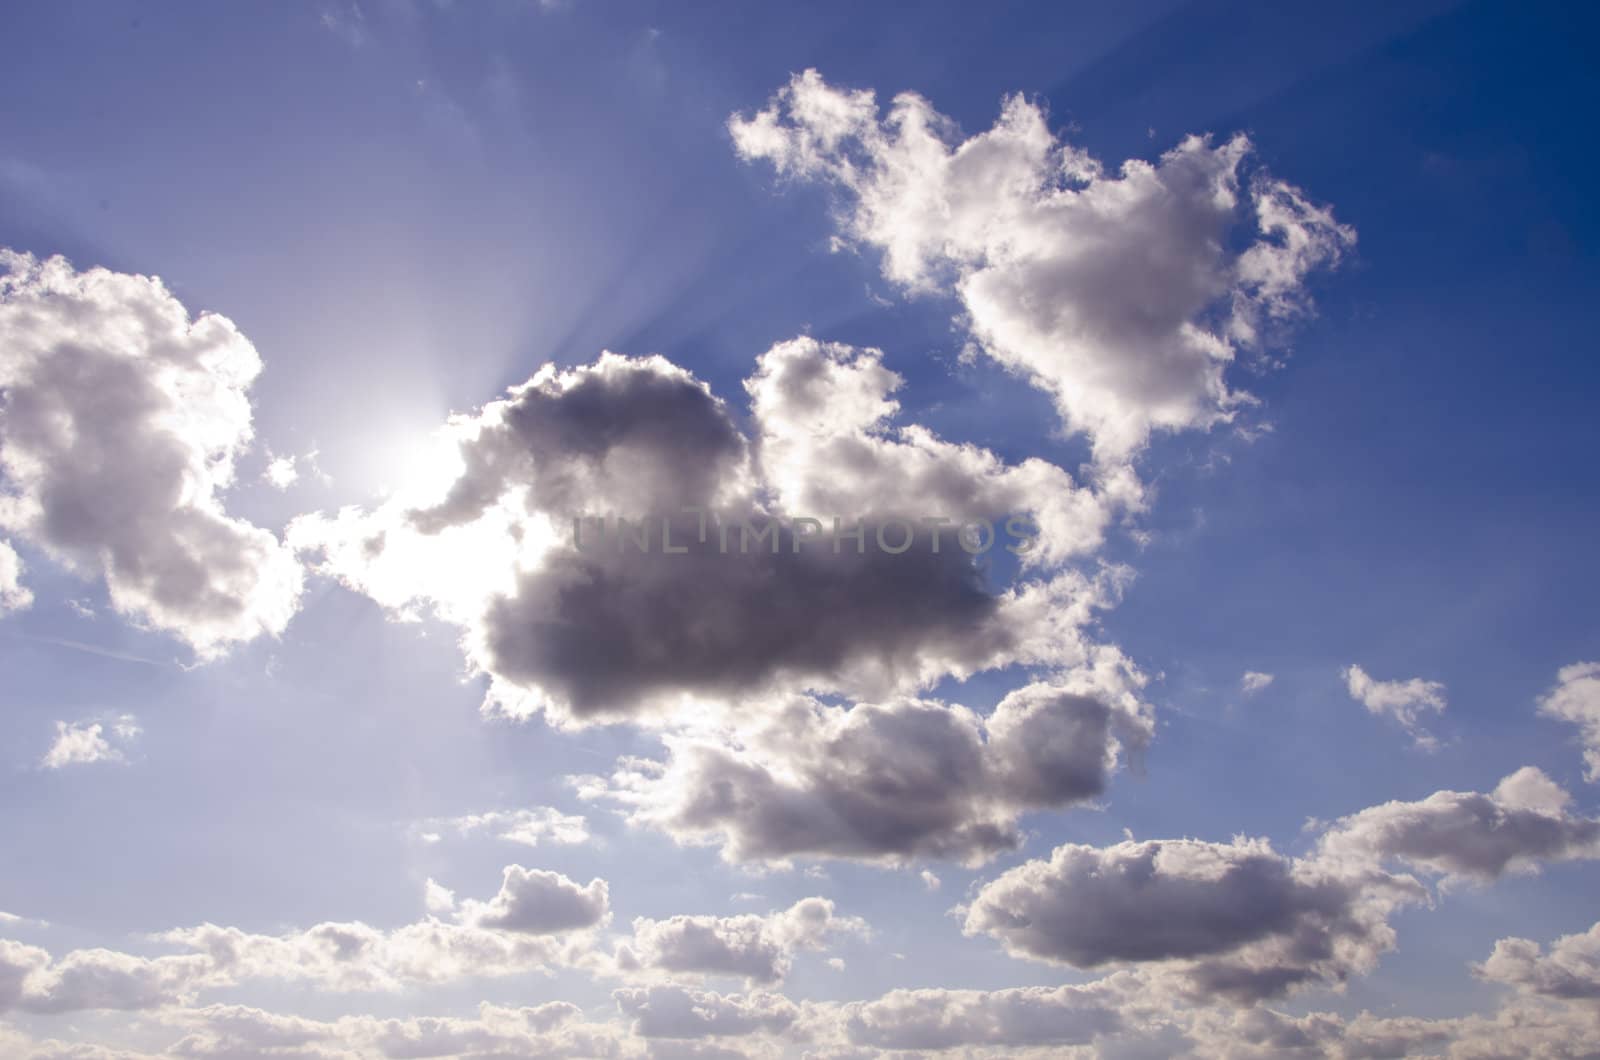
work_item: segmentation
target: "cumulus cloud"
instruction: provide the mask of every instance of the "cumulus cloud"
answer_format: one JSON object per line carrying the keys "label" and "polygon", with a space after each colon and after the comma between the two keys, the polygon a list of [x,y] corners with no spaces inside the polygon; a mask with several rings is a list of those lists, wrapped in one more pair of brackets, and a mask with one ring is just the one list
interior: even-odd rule
{"label": "cumulus cloud", "polygon": [[1561,937],[1554,942],[1546,954],[1537,942],[1520,938],[1498,939],[1490,956],[1474,970],[1484,980],[1512,986],[1531,994],[1569,1000],[1600,1000],[1600,923],[1585,932]]}
{"label": "cumulus cloud", "polygon": [[205,313],[194,319],[157,279],[93,269],[80,273],[59,256],[41,262],[29,255],[0,250],[0,388],[6,396],[0,415],[0,526],[82,574],[104,577],[113,607],[137,621],[178,635],[203,658],[217,655],[234,643],[281,632],[297,608],[303,574],[292,553],[268,531],[225,513],[219,496],[233,481],[235,461],[253,439],[248,389],[262,366],[255,349],[226,317]]}
{"label": "cumulus cloud", "polygon": [[212,966],[204,957],[188,955],[146,958],[104,949],[75,950],[56,961],[43,949],[7,940],[0,940],[0,1012],[14,1009],[41,1014],[89,1009],[148,1009],[190,998],[196,989],[210,981]]}
{"label": "cumulus cloud", "polygon": [[1600,781],[1600,662],[1583,662],[1564,667],[1559,671],[1557,684],[1539,703],[1539,712],[1545,716],[1568,722],[1578,726],[1584,745],[1585,778],[1591,782]]}
{"label": "cumulus cloud", "polygon": [[639,918],[633,922],[633,937],[618,953],[617,966],[624,971],[638,970],[712,977],[739,977],[756,984],[773,984],[787,976],[796,952],[821,949],[836,935],[865,934],[867,925],[858,918],[838,915],[831,900],[812,896],[801,900],[785,910],[764,916],[751,914],[722,917],[707,915],[679,915],[663,920]]}
{"label": "cumulus cloud", "polygon": [[596,926],[610,919],[609,893],[606,881],[597,878],[582,886],[558,873],[512,865],[504,868],[502,888],[489,903],[468,902],[463,905],[463,920],[482,927],[538,935],[569,931]]}
{"label": "cumulus cloud", "polygon": [[1322,856],[1347,861],[1397,859],[1416,869],[1466,879],[1489,880],[1510,872],[1531,872],[1544,862],[1600,858],[1600,821],[1570,812],[1571,796],[1536,767],[1525,767],[1506,777],[1490,793],[1439,791],[1417,802],[1390,801],[1338,820],[1321,839]]}
{"label": "cumulus cloud", "polygon": [[1158,964],[1191,994],[1255,1000],[1310,982],[1342,982],[1353,973],[1368,971],[1395,940],[1386,918],[1398,905],[1426,899],[1426,892],[1413,879],[1392,876],[1371,867],[1333,866],[1278,855],[1265,840],[1236,840],[1227,844],[1188,840],[1129,841],[1106,848],[1069,844],[1057,848],[1048,860],[1029,861],[984,886],[966,910],[964,932],[997,936],[1011,954],[1084,968],[1129,964]]}
{"label": "cumulus cloud", "polygon": [[873,92],[840,89],[811,69],[792,78],[760,112],[732,116],[728,125],[740,157],[767,160],[785,178],[825,182],[841,192],[843,238],[881,250],[884,276],[910,293],[950,291],[959,298],[972,332],[989,355],[1052,395],[1068,428],[1088,434],[1102,463],[1115,464],[1142,446],[1152,431],[1202,428],[1227,421],[1252,398],[1227,384],[1224,371],[1241,351],[1260,354],[1283,326],[1311,309],[1304,281],[1313,270],[1334,265],[1354,243],[1355,233],[1297,189],[1250,165],[1252,144],[1241,135],[1221,143],[1190,136],[1153,163],[1130,159],[1115,173],[1051,131],[1042,107],[1020,96],[1008,98],[994,127],[968,138],[918,94],[902,92],[881,115]]}
{"label": "cumulus cloud", "polygon": [[1011,1047],[1084,1045],[1122,1028],[1119,993],[1102,982],[1083,986],[1031,987],[989,991],[932,989],[895,990],[872,1001],[844,1005],[839,1014],[851,1043],[876,1049],[937,1051],[972,1046],[1002,1046]]}
{"label": "cumulus cloud", "polygon": [[[440,481],[393,498],[377,510],[302,517],[289,530],[294,545],[321,556],[321,569],[404,616],[427,608],[460,626],[472,666],[492,677],[486,708],[519,717],[541,710],[556,724],[662,715],[799,687],[869,698],[1013,663],[1063,667],[1082,663],[1088,651],[1082,629],[1120,584],[1117,573],[1090,576],[1058,566],[1097,548],[1113,512],[1137,504],[1137,489],[1124,477],[1111,476],[1089,488],[1041,460],[1009,466],[982,449],[943,442],[922,429],[891,427],[893,376],[875,353],[800,339],[769,350],[749,383],[757,436],[748,440],[705,385],[663,359],[605,355],[592,365],[561,371],[549,365],[502,400],[448,424],[441,442],[456,464]],[[1029,539],[1023,567],[1034,574],[1003,592],[990,587],[956,529],[979,518],[988,522],[990,549]],[[581,515],[647,520],[629,533],[576,541],[573,520]],[[913,547],[897,552],[865,543],[896,518],[913,522]],[[753,543],[742,527],[765,530],[774,518],[791,524]],[[811,541],[816,528],[793,529],[804,518],[818,518],[831,536]],[[835,515],[846,532],[859,523],[863,538],[831,537]],[[1014,540],[999,537],[1013,516],[1024,519]],[[925,514],[952,520],[949,527],[916,525]]]}
{"label": "cumulus cloud", "polygon": [[20,582],[24,567],[22,561],[8,541],[0,540],[0,614],[12,611],[19,611],[28,608],[33,600],[33,594]]}
{"label": "cumulus cloud", "polygon": [[1358,665],[1351,664],[1342,671],[1350,697],[1363,704],[1370,713],[1377,716],[1387,715],[1400,723],[1419,748],[1430,750],[1437,748],[1438,740],[1421,725],[1424,712],[1442,713],[1446,708],[1445,686],[1441,683],[1417,678],[1405,680],[1381,681],[1373,679]]}
{"label": "cumulus cloud", "polygon": [[1269,687],[1275,679],[1273,674],[1254,671],[1246,671],[1241,678],[1240,686],[1243,694],[1247,696],[1253,695]]}
{"label": "cumulus cloud", "polygon": [[125,750],[142,732],[134,715],[122,715],[114,719],[77,722],[56,721],[56,738],[40,762],[45,769],[58,769],[70,765],[125,761]]}
{"label": "cumulus cloud", "polygon": [[721,842],[727,860],[785,862],[797,855],[896,862],[927,856],[976,863],[1021,844],[1018,816],[1027,811],[1080,804],[1101,795],[1124,754],[1143,749],[1154,723],[1130,690],[1117,693],[1085,683],[1032,683],[1007,695],[987,718],[957,705],[911,699],[836,708],[800,696],[765,709],[734,733],[669,734],[667,760],[625,759],[610,779],[585,781],[580,792],[623,802],[633,822],[663,829],[684,842]]}
{"label": "cumulus cloud", "polygon": [[618,989],[611,994],[619,1009],[633,1020],[632,1032],[646,1038],[687,1039],[724,1036],[743,1036],[758,1032],[775,1032],[784,1030],[794,1023],[800,1012],[799,1007],[781,995],[765,992],[754,992],[742,995],[722,994],[665,984],[647,987]]}

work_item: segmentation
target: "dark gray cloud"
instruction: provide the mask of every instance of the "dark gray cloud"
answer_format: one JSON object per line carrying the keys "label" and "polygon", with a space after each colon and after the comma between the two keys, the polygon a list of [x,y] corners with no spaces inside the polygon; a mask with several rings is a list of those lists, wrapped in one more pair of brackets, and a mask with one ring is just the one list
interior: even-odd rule
{"label": "dark gray cloud", "polygon": [[[323,554],[323,569],[404,614],[426,605],[465,629],[463,642],[475,667],[491,676],[487,707],[516,717],[543,710],[557,723],[675,713],[685,699],[728,704],[780,691],[808,689],[874,697],[1014,662],[1063,667],[1083,662],[1082,628],[1116,581],[1061,569],[1064,561],[1096,548],[1113,511],[1140,503],[1136,481],[1112,475],[1088,489],[1043,460],[1008,466],[991,453],[890,424],[899,377],[884,369],[877,353],[802,339],[780,344],[761,358],[750,382],[756,442],[749,444],[705,385],[661,358],[634,360],[607,354],[593,364],[560,372],[548,367],[509,396],[448,427],[460,468],[431,501],[400,495],[375,511],[303,517],[290,530],[296,547]],[[971,531],[994,553],[1030,537],[1023,582],[1002,592],[956,535],[959,525],[982,518],[992,529]],[[627,517],[634,533],[582,523],[574,540],[574,517]],[[865,538],[833,537],[835,517],[842,532],[860,526]],[[1028,525],[1008,533],[1011,516],[1025,517]],[[943,529],[921,523],[924,517],[951,520]],[[821,522],[796,532],[792,519]],[[642,518],[647,547],[635,543]]]}
{"label": "dark gray cloud", "polygon": [[1125,964],[1153,964],[1168,970],[1187,993],[1247,1000],[1273,996],[1307,982],[1340,982],[1354,971],[1367,970],[1394,941],[1386,917],[1398,904],[1425,899],[1427,893],[1414,881],[1368,868],[1337,871],[1277,854],[1261,839],[1220,844],[1191,840],[1155,840],[1100,848],[1069,844],[1057,848],[1049,859],[1027,862],[984,886],[966,910],[965,933],[995,935],[1011,954],[1086,968]]}

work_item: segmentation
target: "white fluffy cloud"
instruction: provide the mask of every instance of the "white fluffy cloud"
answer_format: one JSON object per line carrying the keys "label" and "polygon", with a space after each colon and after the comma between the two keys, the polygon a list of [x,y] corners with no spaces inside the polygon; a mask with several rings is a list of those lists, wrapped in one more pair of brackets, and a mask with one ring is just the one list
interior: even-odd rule
{"label": "white fluffy cloud", "polygon": [[104,577],[113,607],[138,621],[181,637],[202,657],[214,656],[236,642],[281,632],[297,608],[303,574],[292,553],[268,531],[225,513],[219,494],[232,483],[235,461],[253,439],[248,390],[262,366],[256,351],[227,318],[210,313],[193,318],[156,278],[93,269],[79,273],[61,257],[40,260],[0,249],[0,387],[6,398],[0,413],[0,526],[84,575]]}
{"label": "white fluffy cloud", "polygon": [[693,733],[667,736],[668,760],[626,759],[608,781],[585,780],[580,790],[591,797],[611,797],[630,808],[632,821],[660,828],[684,841],[720,841],[727,859],[779,862],[802,856],[901,862],[924,856],[976,863],[1021,844],[1018,816],[1029,810],[1060,808],[1100,796],[1126,750],[1140,751],[1153,732],[1153,721],[1131,693],[1115,694],[1085,685],[1035,683],[1011,692],[986,719],[960,706],[910,699],[842,708],[799,697],[754,713],[754,720],[732,733]]}
{"label": "white fluffy cloud", "polygon": [[1321,840],[1322,856],[1347,861],[1398,859],[1412,868],[1453,877],[1488,880],[1509,872],[1529,872],[1546,862],[1600,858],[1600,821],[1570,812],[1571,796],[1535,767],[1525,767],[1504,778],[1491,793],[1439,791],[1417,802],[1390,801],[1338,820]]}
{"label": "white fluffy cloud", "polygon": [[28,608],[33,600],[33,594],[20,582],[24,567],[21,560],[9,542],[0,539],[0,614],[12,611],[19,611]]}
{"label": "white fluffy cloud", "polygon": [[59,769],[65,766],[124,761],[126,748],[140,735],[141,730],[134,715],[122,715],[114,719],[77,722],[56,721],[56,739],[39,763],[45,769]]}
{"label": "white fluffy cloud", "polygon": [[1537,942],[1520,938],[1498,939],[1490,956],[1475,969],[1478,975],[1488,981],[1514,986],[1528,993],[1554,998],[1591,1000],[1600,999],[1600,923],[1585,932],[1561,937],[1545,953]]}
{"label": "white fluffy cloud", "polygon": [[1400,723],[1419,748],[1431,750],[1438,746],[1438,740],[1421,724],[1425,712],[1442,713],[1447,706],[1445,685],[1420,678],[1386,681],[1374,680],[1361,666],[1352,664],[1342,671],[1349,695],[1375,716],[1388,716]]}
{"label": "white fluffy cloud", "polygon": [[1224,371],[1240,350],[1261,351],[1281,325],[1308,311],[1307,273],[1336,263],[1354,242],[1354,232],[1288,184],[1248,168],[1252,145],[1241,135],[1222,143],[1190,136],[1153,163],[1130,159],[1115,173],[1052,132],[1041,106],[1019,96],[1008,98],[994,127],[965,139],[951,121],[916,93],[900,93],[881,117],[873,92],[836,88],[811,69],[794,77],[763,110],[728,122],[740,156],[770,161],[784,177],[828,182],[846,197],[841,226],[847,240],[881,249],[885,276],[910,292],[954,291],[983,350],[1051,394],[1069,428],[1089,434],[1103,463],[1116,463],[1142,446],[1152,430],[1203,427],[1226,421],[1251,398],[1227,384]]}
{"label": "white fluffy cloud", "polygon": [[1583,662],[1564,667],[1559,671],[1557,684],[1539,703],[1540,714],[1577,725],[1584,744],[1585,777],[1592,782],[1600,781],[1600,662]]}

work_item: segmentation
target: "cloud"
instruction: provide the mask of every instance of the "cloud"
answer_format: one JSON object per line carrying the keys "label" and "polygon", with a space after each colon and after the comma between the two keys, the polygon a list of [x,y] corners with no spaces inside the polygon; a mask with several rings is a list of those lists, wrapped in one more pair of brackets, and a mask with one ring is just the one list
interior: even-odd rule
{"label": "cloud", "polygon": [[1354,973],[1368,971],[1395,940],[1385,918],[1399,905],[1426,899],[1426,892],[1412,879],[1387,875],[1372,867],[1335,866],[1278,855],[1265,840],[1237,839],[1228,845],[1187,839],[1126,842],[1105,848],[1068,844],[1056,848],[1049,859],[1026,862],[983,887],[966,910],[964,933],[997,936],[1011,954],[1085,969],[1113,965],[1154,965],[1171,974],[1187,994],[1256,1000],[1311,982],[1340,983]]}
{"label": "cloud", "polygon": [[[748,441],[707,386],[662,358],[630,359],[607,353],[593,364],[562,371],[548,365],[502,400],[447,424],[440,445],[453,464],[437,483],[419,483],[377,509],[298,518],[288,533],[296,547],[321,556],[320,569],[407,618],[427,609],[460,626],[471,665],[491,678],[485,709],[518,717],[542,711],[556,724],[672,716],[802,687],[871,698],[1014,663],[1062,667],[1081,663],[1089,651],[1081,630],[1120,586],[1121,572],[1086,575],[1059,565],[1098,546],[1112,513],[1138,501],[1127,477],[1111,476],[1090,490],[1041,460],[1008,466],[986,450],[943,442],[921,429],[892,429],[885,421],[896,376],[883,370],[876,353],[800,339],[769,350],[749,383],[757,441]],[[1039,531],[1022,562],[1027,576],[1005,591],[993,589],[954,531],[963,521],[988,520],[993,550],[1014,516]],[[625,543],[613,524],[605,540],[574,541],[575,516],[644,518],[650,551]],[[913,522],[914,546],[896,553],[865,543],[896,518]],[[830,538],[800,542],[792,520],[825,519]],[[741,526],[765,529],[775,517],[791,526],[753,543]],[[835,515],[844,531],[860,523],[863,538],[831,537]],[[952,519],[944,533],[919,524],[924,514]]]}
{"label": "cloud", "polygon": [[1584,745],[1585,778],[1591,782],[1600,781],[1600,662],[1583,662],[1564,667],[1559,671],[1557,684],[1539,703],[1539,714],[1578,725]]}
{"label": "cloud", "polygon": [[122,715],[110,721],[56,722],[56,739],[39,764],[45,769],[58,769],[70,765],[90,764],[105,761],[118,762],[125,761],[124,749],[141,735],[141,729],[133,715]]}
{"label": "cloud", "polygon": [[1370,713],[1379,716],[1387,715],[1397,720],[1411,736],[1419,748],[1431,750],[1438,746],[1438,740],[1420,724],[1423,712],[1442,713],[1446,708],[1445,687],[1442,683],[1415,678],[1402,681],[1380,681],[1372,679],[1360,666],[1352,664],[1342,671],[1351,698],[1363,704]]}
{"label": "cloud", "polygon": [[1542,862],[1600,858],[1600,821],[1571,813],[1569,795],[1536,767],[1525,767],[1504,778],[1491,793],[1439,791],[1418,802],[1391,801],[1338,820],[1321,839],[1321,853],[1326,858],[1353,861],[1397,859],[1416,869],[1466,879],[1491,880],[1507,873],[1535,871]]}
{"label": "cloud", "polygon": [[252,442],[249,388],[262,366],[256,351],[227,318],[207,313],[193,319],[158,279],[94,269],[79,273],[60,256],[41,262],[31,256],[0,249],[0,387],[7,397],[0,419],[0,468],[7,488],[0,495],[0,526],[83,575],[104,577],[113,607],[142,624],[175,634],[206,659],[241,641],[281,632],[297,608],[303,574],[293,555],[268,531],[226,514],[219,495],[232,483],[235,460]]}
{"label": "cloud", "polygon": [[427,830],[427,834],[436,834],[439,829],[449,828],[463,835],[486,832],[501,840],[536,847],[542,842],[565,845],[584,843],[590,836],[584,816],[565,814],[551,807],[535,807],[510,810],[498,810],[449,818],[435,818],[420,822],[419,827]]}
{"label": "cloud", "polygon": [[482,927],[538,935],[570,931],[599,925],[610,919],[609,894],[606,881],[597,878],[582,886],[558,873],[513,865],[505,867],[500,892],[488,903],[468,902],[463,904],[463,921]]}
{"label": "cloud", "polygon": [[663,920],[639,918],[633,922],[633,939],[618,952],[618,967],[625,971],[636,969],[672,974],[739,977],[753,984],[773,984],[787,976],[796,952],[822,949],[835,934],[865,934],[867,925],[857,918],[837,915],[831,900],[812,896],[801,900],[785,910],[764,916],[748,914],[725,917],[705,915],[679,915]]}
{"label": "cloud", "polygon": [[1241,678],[1240,686],[1243,694],[1247,696],[1253,695],[1269,687],[1275,679],[1273,674],[1254,671],[1246,671]]}
{"label": "cloud", "polygon": [[1031,684],[1008,694],[986,719],[960,706],[910,699],[835,708],[800,696],[762,710],[735,732],[668,735],[668,760],[625,759],[611,779],[584,781],[582,793],[621,801],[634,822],[662,829],[684,842],[720,842],[730,861],[784,862],[799,855],[895,862],[930,856],[975,864],[1021,844],[1017,821],[1022,812],[1080,804],[1101,795],[1124,754],[1141,750],[1152,734],[1153,721],[1126,685],[1120,694],[1084,681]]}
{"label": "cloud", "polygon": [[688,1039],[723,1036],[743,1036],[758,1032],[775,1032],[787,1029],[799,1015],[799,1007],[781,995],[764,992],[735,995],[696,990],[674,985],[657,985],[644,988],[621,988],[611,994],[619,1009],[633,1020],[633,1033],[646,1038]]}
{"label": "cloud", "polygon": [[20,581],[24,568],[22,561],[8,541],[0,540],[0,614],[28,609],[33,600],[33,595]]}
{"label": "cloud", "polygon": [[1537,942],[1520,938],[1505,938],[1497,941],[1490,956],[1474,969],[1476,974],[1486,980],[1515,987],[1530,994],[1569,1000],[1600,1000],[1600,923],[1585,932],[1561,937],[1545,953]]}
{"label": "cloud", "polygon": [[186,999],[208,980],[212,967],[206,958],[192,955],[145,958],[103,949],[76,950],[55,961],[44,949],[0,939],[0,1012],[15,1009],[42,1014],[90,1009],[149,1009]]}
{"label": "cloud", "polygon": [[1241,350],[1258,354],[1287,323],[1310,311],[1304,278],[1316,269],[1335,265],[1355,241],[1355,232],[1293,187],[1249,166],[1252,146],[1242,135],[1219,144],[1192,135],[1153,163],[1129,159],[1115,174],[1050,130],[1042,107],[1020,96],[1009,97],[993,128],[966,138],[922,96],[902,92],[881,117],[873,92],[839,89],[812,70],[794,76],[760,112],[728,121],[736,150],[746,160],[767,159],[784,178],[825,182],[841,192],[843,239],[881,250],[883,275],[909,293],[954,292],[983,351],[1052,395],[1068,428],[1088,434],[1102,463],[1115,464],[1141,447],[1152,431],[1202,428],[1230,420],[1250,396],[1229,388],[1223,373]]}
{"label": "cloud", "polygon": [[930,870],[925,869],[920,872],[920,878],[927,890],[931,892],[939,890],[942,882],[938,876]]}
{"label": "cloud", "polygon": [[1029,987],[990,991],[930,989],[896,990],[869,1002],[846,1004],[839,1012],[850,1041],[858,1045],[891,1050],[942,1050],[985,1045],[1012,1047],[1083,1045],[1122,1028],[1117,995],[1099,982],[1083,986]]}

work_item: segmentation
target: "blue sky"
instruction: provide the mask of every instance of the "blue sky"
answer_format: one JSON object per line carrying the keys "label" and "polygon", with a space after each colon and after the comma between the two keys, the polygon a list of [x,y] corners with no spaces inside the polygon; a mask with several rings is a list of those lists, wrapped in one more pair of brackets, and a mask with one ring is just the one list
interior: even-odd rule
{"label": "blue sky", "polygon": [[[275,9],[203,4],[17,4],[0,37],[0,245],[0,543],[0,1053],[47,1056],[1333,1056],[1384,1035],[1390,1055],[1582,1055],[1600,994],[1599,823],[1600,660],[1596,364],[1599,221],[1590,188],[1593,17],[1552,3],[940,5],[922,8],[370,0]],[[1034,564],[913,553],[921,574],[697,559],[694,569],[573,558],[538,536],[572,514],[704,490],[720,504],[791,515],[1036,514],[1054,551]],[[889,111],[902,92],[937,131],[938,164],[912,152]],[[183,322],[164,345],[127,329],[175,309],[226,316],[236,337]],[[321,950],[329,922],[384,935],[355,955]],[[172,934],[209,924],[233,932],[234,958]],[[674,935],[687,924],[726,944],[720,959]],[[540,833],[536,846],[503,838],[513,814]],[[1278,208],[1288,227],[1261,232],[1255,211]],[[1276,985],[1217,986],[1268,969]],[[420,1047],[423,1018],[453,1021]]]}

